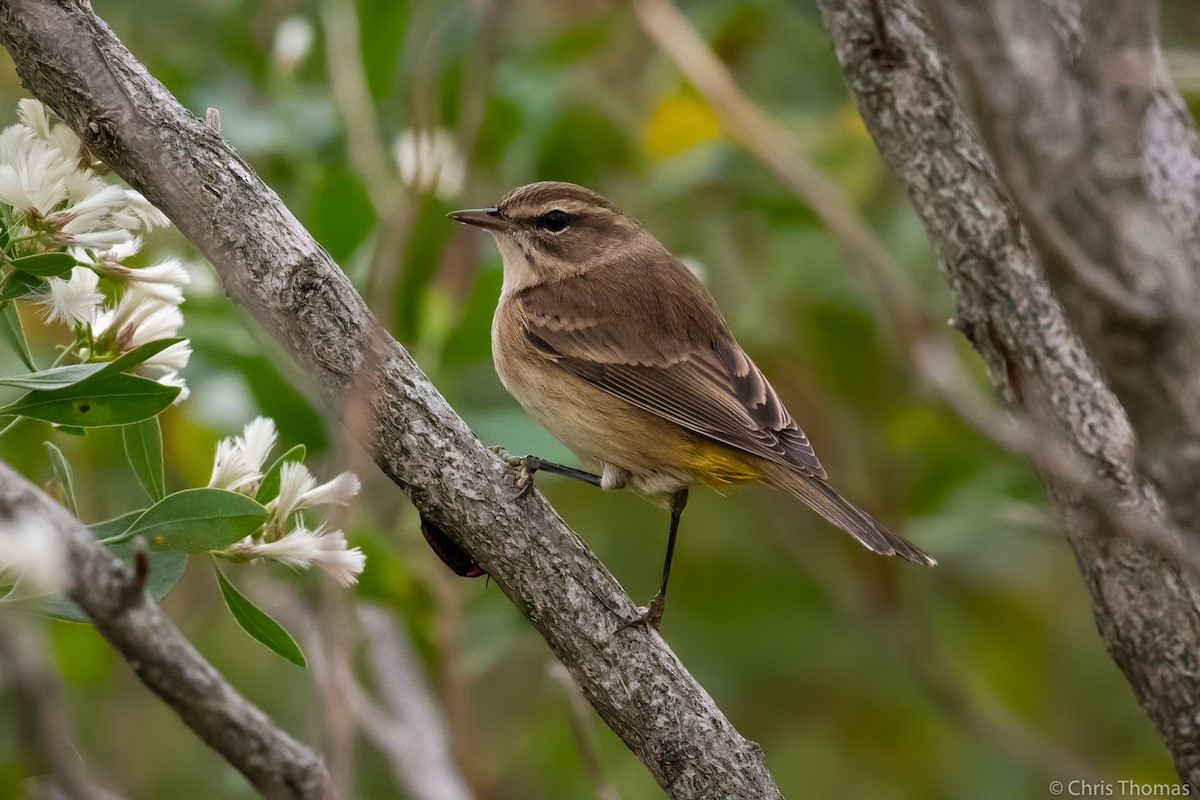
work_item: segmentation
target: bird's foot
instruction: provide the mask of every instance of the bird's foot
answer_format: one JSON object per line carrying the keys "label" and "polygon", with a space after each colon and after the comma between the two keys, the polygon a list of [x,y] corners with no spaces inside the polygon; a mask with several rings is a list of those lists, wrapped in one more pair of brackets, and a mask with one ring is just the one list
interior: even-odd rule
{"label": "bird's foot", "polygon": [[647,625],[656,631],[660,631],[661,623],[665,609],[665,597],[660,593],[654,596],[648,605],[638,607],[636,615],[623,623],[615,630],[614,634],[639,624]]}
{"label": "bird's foot", "polygon": [[542,460],[534,456],[516,457],[510,455],[501,447],[488,448],[498,455],[512,468],[516,470],[517,474],[515,482],[517,489],[506,501],[510,503],[515,502],[525,497],[534,487],[533,474],[541,468]]}
{"label": "bird's foot", "polygon": [[513,457],[504,452],[502,448],[491,448],[510,466],[518,471],[516,484],[519,490],[510,498],[509,502],[514,502],[526,496],[534,485],[533,474],[539,471],[544,471],[572,478],[597,486],[602,486],[602,477],[591,473],[545,460],[536,456],[530,455],[519,458]]}

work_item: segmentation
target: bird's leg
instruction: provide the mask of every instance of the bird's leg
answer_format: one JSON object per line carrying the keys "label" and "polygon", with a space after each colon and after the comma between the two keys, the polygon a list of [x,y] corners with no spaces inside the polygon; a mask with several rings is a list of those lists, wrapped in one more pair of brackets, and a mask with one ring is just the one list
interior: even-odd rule
{"label": "bird's leg", "polygon": [[659,589],[648,605],[639,609],[639,615],[617,629],[618,632],[639,622],[645,622],[655,629],[659,629],[665,608],[665,598],[680,521],[688,500],[688,488],[681,488],[673,494],[671,505],[671,518],[667,548],[663,566],[662,580]]}
{"label": "bird's leg", "polygon": [[522,458],[506,458],[509,464],[518,468],[519,472],[517,480],[518,491],[513,498],[514,501],[524,497],[533,487],[532,477],[535,472],[542,471],[569,477],[599,487],[603,484],[600,476],[581,470],[550,462],[535,456],[530,455]]}

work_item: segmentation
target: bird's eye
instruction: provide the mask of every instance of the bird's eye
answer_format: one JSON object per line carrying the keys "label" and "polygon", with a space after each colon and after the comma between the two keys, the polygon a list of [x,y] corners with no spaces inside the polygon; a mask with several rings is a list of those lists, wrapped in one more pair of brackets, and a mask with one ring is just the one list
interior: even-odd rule
{"label": "bird's eye", "polygon": [[565,229],[570,221],[570,216],[565,212],[559,209],[555,209],[548,212],[542,216],[541,221],[542,227],[551,232],[557,233]]}

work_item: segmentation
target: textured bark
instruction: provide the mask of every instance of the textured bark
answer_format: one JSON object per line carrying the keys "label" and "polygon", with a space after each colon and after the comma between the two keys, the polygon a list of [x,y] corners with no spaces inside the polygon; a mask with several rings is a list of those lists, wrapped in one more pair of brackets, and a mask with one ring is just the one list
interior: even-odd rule
{"label": "textured bark", "polygon": [[0,527],[38,525],[57,538],[65,564],[67,593],[93,620],[98,631],[124,656],[141,680],[177,713],[192,730],[245,776],[263,796],[283,800],[321,800],[328,797],[329,777],[322,762],[311,750],[282,731],[262,711],[237,693],[185,638],[143,588],[133,570],[113,557],[80,522],[7,464],[0,461]]}
{"label": "textured bark", "polygon": [[[1147,442],[1138,447],[1124,407],[1105,383],[1050,287],[1042,260],[974,125],[963,110],[928,22],[913,0],[818,0],[861,114],[886,161],[905,187],[927,229],[957,299],[959,325],[987,363],[998,392],[1009,405],[1043,422],[1087,459],[1098,481],[1124,506],[1176,541],[1197,528],[1176,524],[1165,514],[1157,486],[1142,475]],[[1098,627],[1110,652],[1163,737],[1184,780],[1200,783],[1200,748],[1196,732],[1200,711],[1200,598],[1190,577],[1124,530],[1114,530],[1081,494],[1046,478],[1063,526],[1091,593]],[[1144,140],[1157,143],[1156,163],[1186,163],[1190,168],[1163,175],[1150,159],[1143,168],[1160,173],[1158,205],[1186,202],[1168,224],[1181,235],[1195,226],[1197,196],[1183,197],[1195,175],[1194,134],[1167,93],[1148,117]],[[1060,16],[1043,22],[1042,34],[1052,30],[1069,39],[1078,26],[1068,2],[1059,2]],[[1160,375],[1166,381],[1194,380],[1200,371],[1191,361],[1188,375]],[[1072,308],[1071,321],[1086,326],[1087,308]],[[1136,340],[1145,330],[1125,322],[1120,329]],[[1187,427],[1174,431],[1180,439],[1190,436]],[[1006,82],[994,74],[988,85]]]}
{"label": "textured bark", "polygon": [[[1156,85],[1157,49],[1155,3],[1138,0],[1086,3],[1080,18],[1081,38],[1077,59],[1057,40],[1040,1],[1028,0],[991,6],[947,0],[934,4],[947,39],[962,65],[961,75],[976,108],[980,128],[1043,259],[1046,274],[1071,321],[1129,415],[1138,439],[1137,465],[1161,490],[1172,517],[1185,531],[1200,532],[1200,316],[1200,278],[1195,265],[1166,222],[1160,207],[1195,208],[1196,198],[1152,198],[1145,176],[1144,135],[1149,111],[1171,88]],[[1155,153],[1179,155],[1171,163],[1194,161],[1194,154],[1158,148]]]}
{"label": "textured bark", "polygon": [[505,462],[482,446],[405,352],[378,324],[337,266],[236,153],[218,135],[190,114],[144,69],[82,1],[0,0],[0,42],[9,49],[24,84],[79,132],[93,152],[167,214],[213,264],[230,296],[245,307],[308,373],[332,410],[365,420],[358,437],[383,472],[404,488],[420,512],[464,548],[536,627],[603,718],[645,764],[672,798],[770,798],[779,796],[758,746],[740,736],[657,633],[640,624],[615,632],[636,611],[631,601],[599,561],[536,491],[514,501],[514,475]]}

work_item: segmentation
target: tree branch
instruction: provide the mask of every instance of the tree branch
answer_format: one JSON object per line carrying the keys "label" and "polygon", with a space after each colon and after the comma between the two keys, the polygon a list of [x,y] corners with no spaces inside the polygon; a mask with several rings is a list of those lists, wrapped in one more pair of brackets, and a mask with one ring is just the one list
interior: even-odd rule
{"label": "tree branch", "polygon": [[67,593],[92,619],[97,629],[122,655],[145,685],[161,697],[203,741],[219,753],[267,798],[319,800],[328,797],[329,777],[320,759],[311,750],[278,728],[263,712],[236,692],[185,638],[142,587],[144,583],[130,568],[113,557],[78,520],[4,462],[0,462],[0,527],[17,526],[31,519],[50,528],[61,543]]}
{"label": "tree branch", "polygon": [[[1139,0],[1086,4],[1081,16],[1082,42],[1077,65],[1048,27],[1042,5],[1031,0],[991,7],[945,0],[930,5],[946,42],[961,63],[965,86],[977,108],[977,119],[1041,255],[1050,283],[1128,414],[1137,436],[1137,465],[1161,490],[1173,519],[1186,531],[1200,532],[1200,378],[1200,272],[1158,210],[1181,199],[1177,196],[1158,203],[1147,186],[1144,127],[1156,96],[1172,89],[1156,85],[1158,61],[1156,5]],[[1151,311],[1149,318],[1131,318],[1125,311],[1135,304]],[[1102,281],[1116,293],[1106,298],[1092,290]],[[1196,209],[1193,197],[1182,207]]]}
{"label": "tree branch", "polygon": [[35,773],[48,772],[35,791],[27,791],[28,796],[42,798],[72,798],[76,800],[121,800],[118,796],[90,782],[84,762],[80,757],[69,716],[62,704],[61,690],[54,670],[40,654],[46,645],[40,631],[9,614],[9,619],[0,625],[0,687],[12,689],[17,713],[19,739]]}
{"label": "tree branch", "polygon": [[[1039,257],[977,131],[963,110],[927,21],[913,0],[890,0],[874,15],[871,0],[818,0],[861,114],[886,161],[907,189],[957,297],[959,324],[988,364],[994,384],[1010,407],[1044,421],[1072,443],[1095,477],[1123,506],[1178,546],[1181,532],[1165,517],[1157,489],[1139,475],[1134,436],[1122,405],[1107,387],[1051,291]],[[1109,650],[1167,743],[1181,777],[1195,786],[1200,777],[1200,756],[1191,722],[1200,711],[1200,624],[1196,612],[1199,598],[1190,575],[1097,512],[1094,503],[1071,484],[1044,472],[1064,529],[1091,592],[1097,624]],[[992,73],[988,85],[1007,86]],[[1060,31],[1070,35],[1070,13]]]}
{"label": "tree branch", "polygon": [[79,132],[93,152],[167,214],[212,262],[230,296],[244,305],[310,374],[328,405],[337,411],[350,396],[369,400],[373,415],[360,441],[384,472],[404,489],[420,511],[470,553],[543,636],[603,718],[645,764],[671,797],[780,797],[758,747],[737,732],[657,633],[640,624],[615,632],[636,611],[633,603],[580,539],[571,532],[537,491],[515,502],[513,476],[506,464],[482,446],[421,372],[406,351],[382,330],[336,265],[238,155],[211,130],[181,107],[80,0],[0,0],[0,41],[10,50],[24,84]]}

